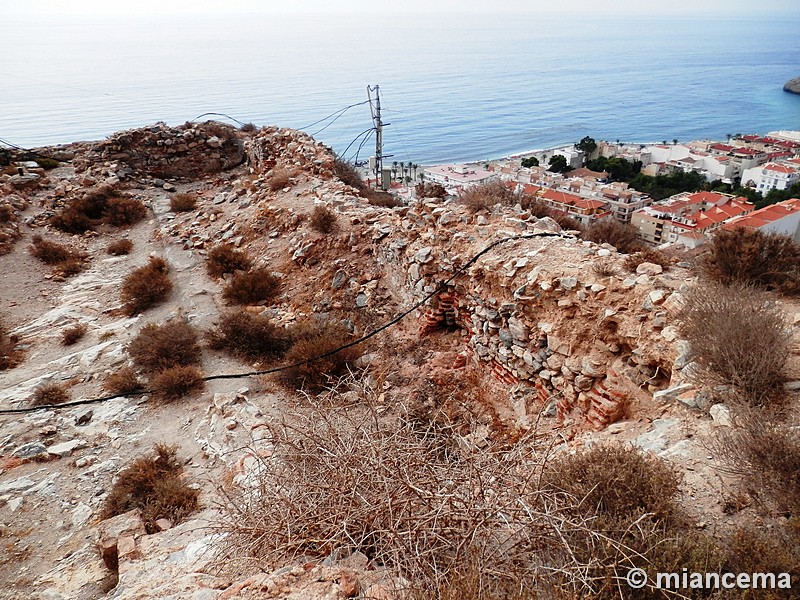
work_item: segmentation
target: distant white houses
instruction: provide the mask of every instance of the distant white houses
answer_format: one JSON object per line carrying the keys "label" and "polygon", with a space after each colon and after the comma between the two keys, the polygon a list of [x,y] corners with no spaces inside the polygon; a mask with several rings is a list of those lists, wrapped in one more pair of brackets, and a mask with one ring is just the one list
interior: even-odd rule
{"label": "distant white houses", "polygon": [[450,192],[456,192],[461,189],[490,181],[496,178],[497,174],[475,165],[459,164],[453,164],[449,165],[439,165],[424,168],[424,174],[426,181],[438,183]]}
{"label": "distant white houses", "polygon": [[746,215],[733,218],[724,224],[723,229],[732,229],[743,227],[761,230],[766,233],[775,233],[791,237],[795,243],[800,243],[800,199],[794,198],[754,211]]}
{"label": "distant white houses", "polygon": [[781,190],[787,189],[800,180],[800,159],[791,159],[781,163],[770,162],[764,165],[745,170],[742,175],[742,185],[752,187],[762,194],[765,194],[774,189]]}

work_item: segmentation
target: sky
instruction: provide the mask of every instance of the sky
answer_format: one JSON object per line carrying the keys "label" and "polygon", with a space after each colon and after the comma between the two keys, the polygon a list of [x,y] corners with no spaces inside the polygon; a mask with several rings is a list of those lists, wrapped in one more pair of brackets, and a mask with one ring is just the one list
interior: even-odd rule
{"label": "sky", "polygon": [[393,0],[142,0],[130,0],[123,2],[115,0],[0,0],[0,15],[17,14],[51,15],[55,14],[88,15],[98,14],[143,15],[209,13],[220,14],[263,13],[330,13],[377,12],[387,14],[407,14],[478,12],[509,13],[530,12],[583,14],[587,16],[606,16],[620,14],[687,16],[746,16],[750,14],[784,16],[800,16],[800,2],[793,0],[695,0],[572,0],[560,3],[549,0],[439,0],[404,0],[400,2]]}

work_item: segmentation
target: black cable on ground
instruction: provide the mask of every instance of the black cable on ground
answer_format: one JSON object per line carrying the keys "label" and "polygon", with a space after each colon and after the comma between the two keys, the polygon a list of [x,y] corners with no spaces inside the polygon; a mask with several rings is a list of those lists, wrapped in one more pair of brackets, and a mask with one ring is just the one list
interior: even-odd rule
{"label": "black cable on ground", "polygon": [[[244,378],[254,376],[274,374],[288,369],[309,364],[333,355],[341,351],[358,345],[397,324],[403,319],[426,303],[449,286],[453,281],[481,257],[503,243],[540,237],[564,237],[562,233],[542,232],[507,237],[492,242],[455,271],[448,279],[441,283],[431,292],[422,299],[386,323],[366,334],[360,338],[317,356],[302,361],[265,370],[228,374],[211,375],[203,378],[204,381]],[[0,414],[18,414],[34,412],[40,410],[55,410],[103,402],[117,398],[139,396],[154,393],[158,390],[145,390],[136,392],[107,396],[99,398],[79,400],[60,404],[0,410]]]}

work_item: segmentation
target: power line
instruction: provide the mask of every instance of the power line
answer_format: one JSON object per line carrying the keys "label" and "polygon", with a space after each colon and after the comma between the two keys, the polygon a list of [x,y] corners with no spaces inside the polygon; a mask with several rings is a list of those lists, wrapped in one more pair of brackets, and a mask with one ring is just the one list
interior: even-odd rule
{"label": "power line", "polygon": [[370,133],[376,129],[374,127],[370,127],[370,128],[362,132],[352,140],[341,154],[340,156],[343,158],[345,157],[347,152],[354,143],[360,138],[366,134]]}
{"label": "power line", "polygon": [[352,104],[336,111],[327,116],[304,127],[296,128],[299,130],[305,130],[325,121],[330,118],[341,113],[345,112],[351,108],[362,105],[367,104],[369,100],[356,103]]}
{"label": "power line", "polygon": [[246,124],[229,115],[223,113],[213,112],[206,112],[194,118],[191,122],[194,122],[203,117],[208,116],[221,116],[235,122],[241,126]]}
{"label": "power line", "polygon": [[[472,257],[452,274],[448,279],[438,285],[435,289],[422,299],[383,325],[366,334],[360,338],[317,356],[291,364],[264,370],[239,373],[215,375],[204,377],[203,381],[233,379],[272,374],[318,361],[333,355],[339,352],[356,346],[397,324],[403,319],[426,303],[432,298],[448,287],[455,279],[463,273],[482,256],[501,244],[511,241],[531,239],[539,237],[564,237],[562,233],[541,232],[507,237],[494,241]],[[158,390],[146,390],[137,392],[81,400],[60,404],[0,410],[0,414],[19,414],[33,412],[40,410],[56,410],[103,402],[122,397],[140,396],[153,393]]]}

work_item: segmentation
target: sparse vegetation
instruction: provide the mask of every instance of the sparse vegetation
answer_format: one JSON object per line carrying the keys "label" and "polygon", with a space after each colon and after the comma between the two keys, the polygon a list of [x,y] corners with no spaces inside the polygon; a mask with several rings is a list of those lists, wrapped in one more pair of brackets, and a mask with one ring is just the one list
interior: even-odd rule
{"label": "sparse vegetation", "polygon": [[197,332],[194,327],[182,320],[177,319],[160,325],[151,323],[144,326],[126,348],[136,367],[142,372],[152,374],[172,367],[193,365],[199,362],[201,354]]}
{"label": "sparse vegetation", "polygon": [[232,278],[223,290],[223,298],[230,304],[248,305],[262,303],[275,298],[281,292],[281,281],[266,268],[256,268],[249,271],[243,271],[235,272]]}
{"label": "sparse vegetation", "polygon": [[394,208],[403,206],[403,202],[395,195],[381,190],[368,189],[360,194],[367,199],[370,205],[385,208]]}
{"label": "sparse vegetation", "polygon": [[510,189],[500,181],[492,181],[492,182],[480,184],[461,190],[458,196],[458,200],[462,203],[469,212],[475,213],[484,210],[488,210],[499,203],[505,205],[513,205],[519,200],[518,196]]}
{"label": "sparse vegetation", "polygon": [[335,213],[328,206],[317,205],[311,213],[310,224],[313,229],[320,233],[327,234],[332,232],[338,227],[338,219]]}
{"label": "sparse vegetation", "polygon": [[599,259],[592,262],[591,269],[594,274],[601,277],[608,277],[616,274],[616,266],[612,260],[606,259]]}
{"label": "sparse vegetation", "polygon": [[668,256],[661,251],[646,247],[643,247],[642,249],[631,254],[624,260],[623,265],[629,272],[635,272],[639,265],[643,263],[651,263],[660,265],[665,272],[671,266],[671,262]]}
{"label": "sparse vegetation", "polygon": [[236,356],[252,360],[259,360],[276,358],[283,355],[290,346],[291,341],[286,330],[276,327],[267,317],[250,313],[244,310],[239,310],[223,314],[215,331],[209,334],[210,341],[212,348],[227,351]]}
{"label": "sparse vegetation", "polygon": [[581,237],[585,240],[591,241],[598,244],[607,243],[613,246],[621,253],[629,254],[637,252],[643,249],[643,244],[639,238],[637,229],[629,224],[624,224],[611,218],[607,218],[593,223],[582,232]]}
{"label": "sparse vegetation", "polygon": [[333,174],[345,184],[354,188],[362,195],[369,190],[368,186],[363,180],[359,173],[352,164],[339,158],[336,158],[333,165]]}
{"label": "sparse vegetation", "polygon": [[249,122],[240,126],[240,131],[247,133],[251,133],[257,131],[258,129],[256,125],[251,122]]}
{"label": "sparse vegetation", "polygon": [[415,192],[417,197],[422,198],[445,198],[447,195],[447,191],[441,184],[429,182],[423,182],[415,185]]}
{"label": "sparse vegetation", "polygon": [[46,240],[38,235],[34,235],[32,239],[32,243],[29,249],[32,255],[45,264],[54,266],[54,268],[64,276],[70,276],[81,272],[86,266],[87,255],[69,246]]}
{"label": "sparse vegetation", "polygon": [[181,193],[173,195],[170,199],[170,209],[174,212],[188,212],[196,209],[197,202],[197,196],[193,193]]}
{"label": "sparse vegetation", "polygon": [[199,491],[193,488],[182,478],[183,468],[177,457],[177,448],[159,444],[155,445],[155,458],[142,457],[135,460],[119,474],[103,505],[101,518],[106,519],[137,508],[141,509],[146,530],[150,533],[156,533],[158,529],[155,523],[158,519],[165,518],[175,524],[179,523],[199,508]]}
{"label": "sparse vegetation", "polygon": [[[290,332],[293,342],[285,357],[287,364],[299,363],[315,357],[321,356],[352,341],[352,337],[342,324],[330,320],[318,321],[309,320],[296,324]],[[278,374],[282,382],[293,388],[306,390],[317,393],[333,380],[346,374],[360,353],[354,346],[307,364],[300,364]]]}
{"label": "sparse vegetation", "polygon": [[109,375],[105,380],[103,385],[105,389],[113,394],[127,394],[142,391],[144,387],[134,370],[129,367],[124,367]]}
{"label": "sparse vegetation", "polygon": [[133,248],[133,243],[130,239],[124,238],[112,242],[107,246],[106,252],[111,255],[116,256],[129,255]]}
{"label": "sparse vegetation", "polygon": [[15,218],[15,213],[13,207],[10,205],[5,204],[0,206],[0,224],[12,222]]}
{"label": "sparse vegetation", "polygon": [[69,327],[62,332],[62,345],[67,346],[73,345],[83,338],[89,329],[85,323],[78,323],[70,327]]}
{"label": "sparse vegetation", "polygon": [[65,208],[51,218],[50,222],[55,227],[67,233],[80,234],[97,229],[101,224],[108,224],[114,226],[129,226],[145,218],[147,214],[147,210],[141,202],[121,195],[112,186],[104,185],[92,189],[82,197],[70,201]]}
{"label": "sparse vegetation", "polygon": [[164,259],[157,257],[151,257],[148,264],[133,271],[123,281],[120,298],[128,315],[136,315],[165,301],[171,292],[173,287],[169,274],[169,267]]}
{"label": "sparse vegetation", "polygon": [[690,342],[692,359],[701,367],[694,371],[693,379],[700,386],[718,385],[743,402],[756,405],[779,401],[783,395],[784,370],[791,348],[791,336],[786,327],[783,313],[762,291],[739,285],[727,287],[713,282],[694,287],[686,294],[684,305],[678,316],[680,333]]}
{"label": "sparse vegetation", "polygon": [[704,256],[703,267],[705,274],[711,279],[727,285],[751,285],[767,289],[773,289],[789,295],[800,295],[800,248],[788,237],[746,228],[738,228],[731,230],[721,230],[716,233],[709,247],[709,254]]}
{"label": "sparse vegetation", "polygon": [[22,361],[23,353],[16,350],[17,341],[16,336],[10,335],[4,323],[0,319],[0,371],[6,370],[15,367]]}
{"label": "sparse vegetation", "polygon": [[291,177],[287,169],[283,168],[275,168],[273,171],[268,184],[271,191],[275,192],[285,188],[291,184]]}
{"label": "sparse vegetation", "polygon": [[562,230],[568,231],[566,230],[582,232],[585,228],[578,220],[560,211],[553,211],[551,215],[550,215],[562,229]]}
{"label": "sparse vegetation", "polygon": [[233,273],[236,271],[246,271],[252,267],[252,260],[243,252],[235,249],[233,245],[229,244],[221,244],[212,248],[208,253],[206,265],[207,271],[210,276],[215,278],[219,278],[228,273]]}
{"label": "sparse vegetation", "polygon": [[49,383],[36,388],[31,399],[31,406],[42,406],[62,404],[70,400],[70,395],[65,386],[61,384]]}
{"label": "sparse vegetation", "polygon": [[154,394],[157,399],[164,402],[170,402],[178,400],[194,392],[201,391],[205,386],[203,375],[196,366],[176,366],[164,369],[150,378],[150,387],[154,390]]}

